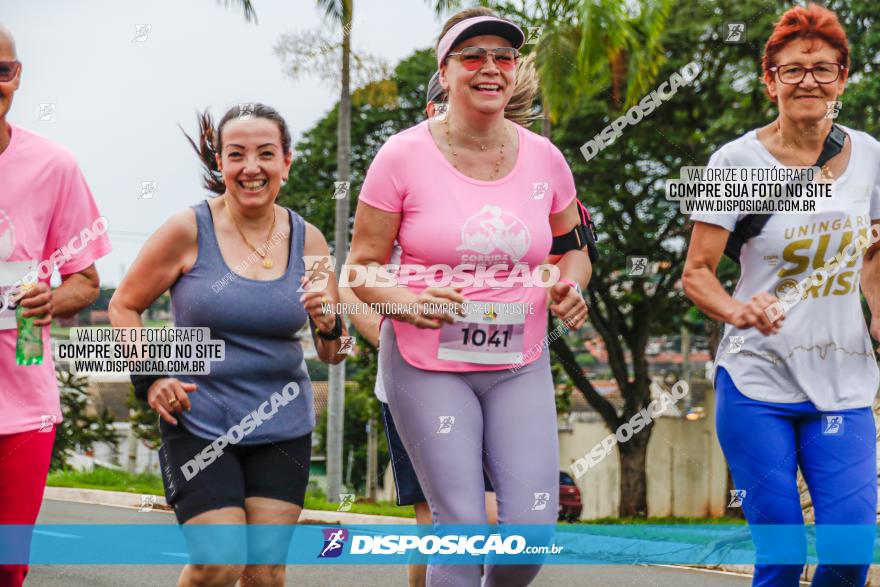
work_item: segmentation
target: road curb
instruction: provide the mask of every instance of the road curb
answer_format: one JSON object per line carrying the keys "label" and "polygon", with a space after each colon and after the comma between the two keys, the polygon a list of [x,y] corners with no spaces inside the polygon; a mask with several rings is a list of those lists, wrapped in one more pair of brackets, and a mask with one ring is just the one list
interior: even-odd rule
{"label": "road curb", "polygon": [[[51,487],[46,486],[44,495],[45,499],[140,509],[144,506],[144,497],[151,501],[154,496],[156,501],[152,504],[152,510],[172,511],[171,507],[167,505],[164,496],[81,488]],[[411,518],[319,510],[303,509],[299,523],[306,524],[415,524],[415,520]]]}
{"label": "road curb", "polygon": [[141,508],[145,497],[149,499],[155,498],[152,509],[171,511],[171,507],[167,505],[163,496],[134,493],[90,489],[61,487],[52,487],[46,486],[43,499],[49,499],[120,507]]}

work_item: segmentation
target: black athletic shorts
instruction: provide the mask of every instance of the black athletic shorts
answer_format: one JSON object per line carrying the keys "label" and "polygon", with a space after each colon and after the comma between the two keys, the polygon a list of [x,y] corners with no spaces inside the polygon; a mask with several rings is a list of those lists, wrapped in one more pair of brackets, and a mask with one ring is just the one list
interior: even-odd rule
{"label": "black athletic shorts", "polygon": [[179,419],[176,427],[162,420],[160,424],[162,444],[158,452],[167,503],[173,507],[180,525],[204,512],[225,507],[245,507],[245,497],[271,498],[303,506],[308,481],[311,452],[311,433],[294,439],[255,445],[228,445],[222,448],[222,454],[209,463],[204,458],[200,461],[193,459],[214,441],[192,435]]}

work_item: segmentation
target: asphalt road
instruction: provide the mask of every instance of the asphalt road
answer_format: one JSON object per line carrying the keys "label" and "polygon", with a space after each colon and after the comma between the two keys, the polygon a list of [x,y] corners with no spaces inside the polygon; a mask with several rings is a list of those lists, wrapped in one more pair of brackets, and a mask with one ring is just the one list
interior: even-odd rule
{"label": "asphalt road", "polygon": [[[536,587],[566,587],[585,586],[620,587],[705,587],[748,587],[751,578],[726,574],[688,569],[652,566],[566,565],[546,565],[532,585]],[[25,587],[112,587],[175,586],[182,566],[174,565],[32,565]],[[406,569],[400,565],[336,565],[332,566],[288,565],[286,585],[301,587],[371,586],[386,587],[406,584]],[[169,512],[141,513],[134,509],[45,500],[37,523],[47,524],[166,524],[173,520]]]}

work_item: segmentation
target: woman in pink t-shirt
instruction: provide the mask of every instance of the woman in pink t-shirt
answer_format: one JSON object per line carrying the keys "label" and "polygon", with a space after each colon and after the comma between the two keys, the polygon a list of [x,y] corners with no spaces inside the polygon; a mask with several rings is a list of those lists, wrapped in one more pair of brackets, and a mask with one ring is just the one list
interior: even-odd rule
{"label": "woman in pink t-shirt", "polygon": [[[545,336],[548,283],[554,314],[572,328],[580,328],[588,313],[579,289],[588,283],[591,267],[587,253],[576,248],[550,258],[549,278],[541,270],[555,237],[569,233],[580,224],[572,174],[561,153],[548,140],[504,119],[504,109],[514,89],[518,48],[523,42],[523,32],[510,21],[465,11],[452,17],[445,25],[436,49],[441,81],[449,97],[448,112],[393,136],[379,151],[368,172],[359,197],[350,262],[362,266],[387,263],[395,238],[403,251],[397,287],[351,283],[363,301],[381,303],[387,319],[381,329],[380,356],[388,402],[437,524],[486,524],[483,476],[484,465],[497,492],[500,524],[555,524],[558,507],[558,449],[554,391]],[[484,585],[526,585],[535,577],[541,565],[493,565],[489,557]],[[479,565],[430,565],[428,585],[479,585]]]}

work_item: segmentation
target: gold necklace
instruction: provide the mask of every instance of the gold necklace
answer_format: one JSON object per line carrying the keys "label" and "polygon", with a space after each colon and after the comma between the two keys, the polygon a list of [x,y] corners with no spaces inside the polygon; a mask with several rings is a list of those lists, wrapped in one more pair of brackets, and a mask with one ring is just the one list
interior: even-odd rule
{"label": "gold necklace", "polygon": [[[224,206],[239,234],[249,247],[262,258],[262,266],[266,269],[271,269],[273,266],[273,261],[263,252],[252,244],[244,234],[235,219],[228,207],[228,201],[224,198]],[[273,221],[266,242],[272,237],[276,223],[276,216],[273,203]]]}
{"label": "gold necklace", "polygon": [[[457,170],[461,171],[457,163],[457,154],[453,146],[452,141],[448,117],[444,118],[445,132],[447,143],[452,155],[453,160],[452,163]],[[504,144],[502,140],[499,151],[499,156],[495,163],[493,172],[488,181],[494,180],[498,173],[502,162],[504,158]],[[487,147],[478,140],[472,137],[480,146],[482,151],[486,151]]]}
{"label": "gold necklace", "polygon": [[[827,162],[821,167],[822,176],[827,179],[834,179],[834,176]],[[781,130],[781,126],[777,118],[776,125],[776,131],[784,148],[788,148],[789,144],[786,143],[783,135]]]}

